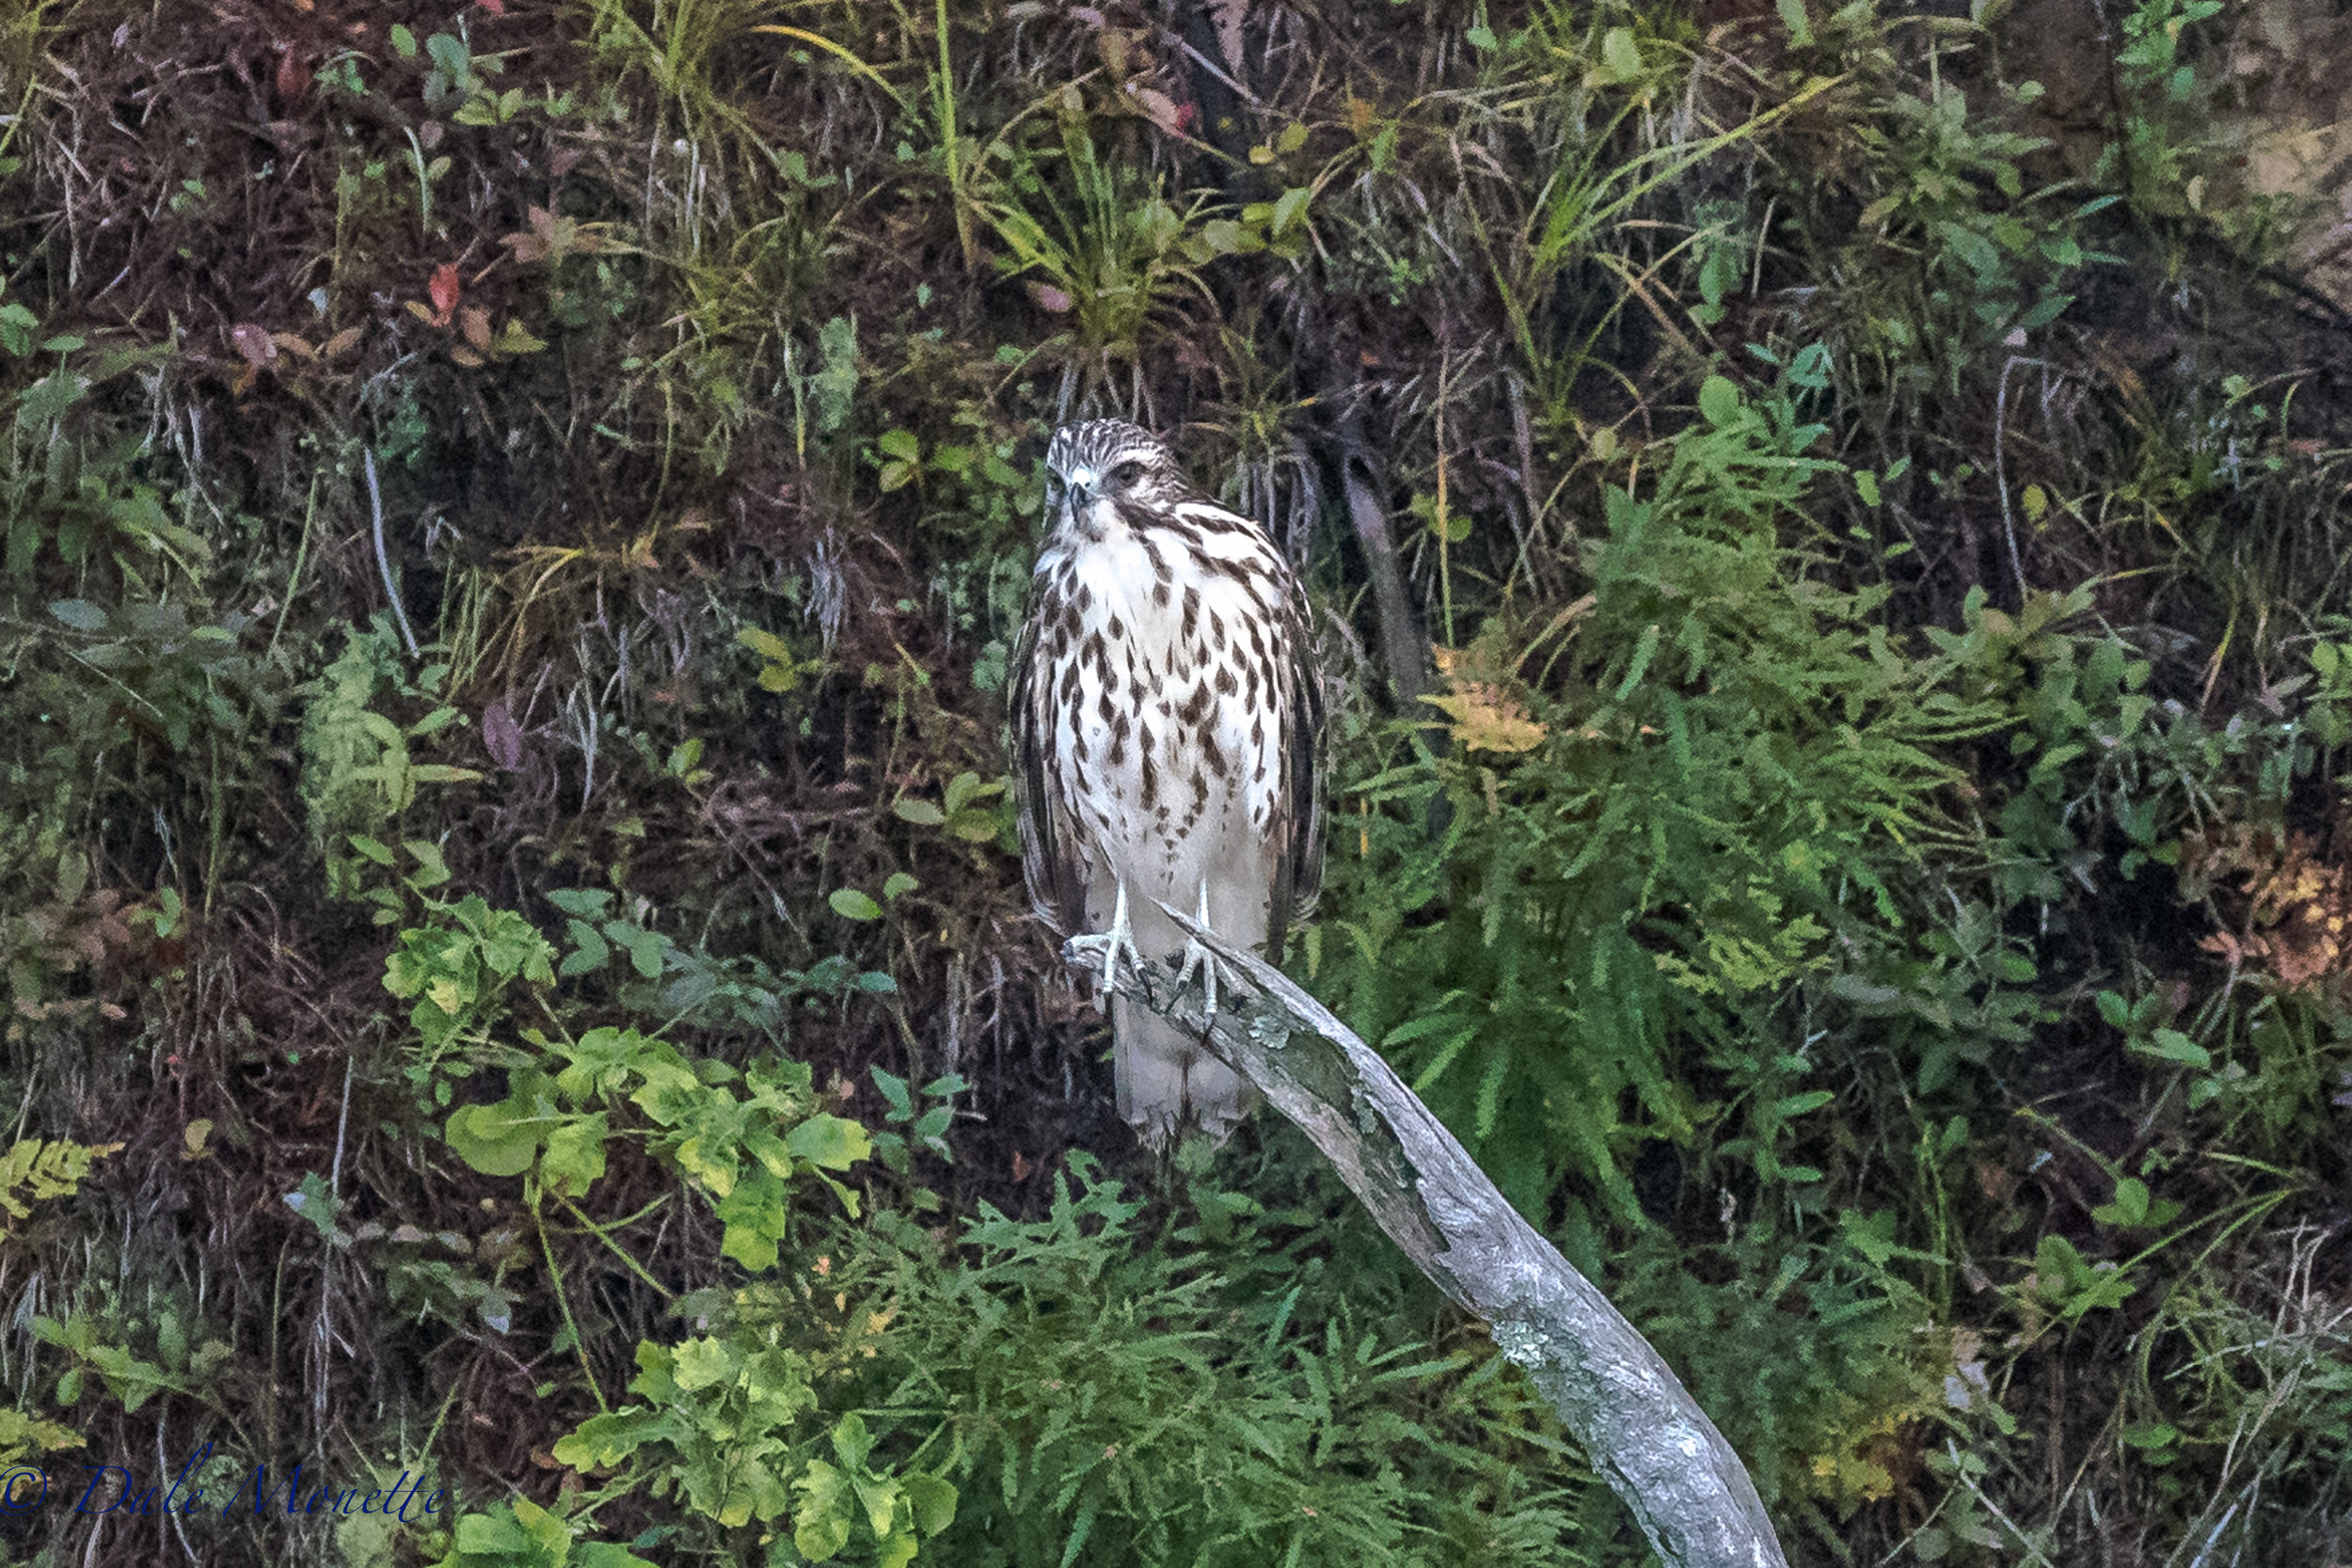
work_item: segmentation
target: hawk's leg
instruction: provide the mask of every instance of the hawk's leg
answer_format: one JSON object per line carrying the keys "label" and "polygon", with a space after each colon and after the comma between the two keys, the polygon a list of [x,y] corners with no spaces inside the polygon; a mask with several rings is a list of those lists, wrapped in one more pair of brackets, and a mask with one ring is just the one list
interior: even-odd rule
{"label": "hawk's leg", "polygon": [[1144,962],[1136,942],[1129,918],[1127,891],[1123,879],[1118,881],[1113,919],[1106,932],[1086,934],[1072,939],[1067,945],[1085,951],[1101,951],[1104,958],[1103,993],[1109,994],[1118,991],[1118,959],[1122,946],[1139,973]]}
{"label": "hawk's leg", "polygon": [[[1188,938],[1177,981],[1180,986],[1189,980],[1197,968],[1202,971],[1205,1021],[1213,1024],[1217,1009],[1217,985],[1219,962],[1199,940]],[[1208,880],[1203,878],[1196,920],[1203,927],[1210,927]]]}

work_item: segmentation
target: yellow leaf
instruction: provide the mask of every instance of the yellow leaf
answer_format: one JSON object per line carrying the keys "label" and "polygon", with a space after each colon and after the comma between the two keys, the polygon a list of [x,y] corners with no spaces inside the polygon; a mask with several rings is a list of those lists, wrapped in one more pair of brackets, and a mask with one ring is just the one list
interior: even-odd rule
{"label": "yellow leaf", "polygon": [[1528,752],[1543,742],[1548,730],[1522,706],[1489,686],[1469,684],[1444,695],[1424,695],[1421,700],[1439,709],[1454,721],[1449,728],[1454,739],[1466,749],[1509,753]]}
{"label": "yellow leaf", "polygon": [[518,320],[510,319],[490,347],[497,354],[508,356],[534,353],[544,350],[548,345],[526,329]]}
{"label": "yellow leaf", "polygon": [[771,660],[791,661],[791,654],[788,645],[780,638],[761,628],[745,626],[738,631],[738,641]]}

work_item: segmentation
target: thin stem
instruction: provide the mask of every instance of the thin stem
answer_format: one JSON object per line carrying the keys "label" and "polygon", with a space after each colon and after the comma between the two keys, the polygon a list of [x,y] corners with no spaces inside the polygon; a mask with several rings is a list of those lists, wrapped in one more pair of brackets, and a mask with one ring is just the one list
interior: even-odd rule
{"label": "thin stem", "polygon": [[609,1413],[611,1409],[586,1354],[584,1340],[568,1303],[561,1271],[553,1252],[536,1191],[531,1200],[532,1213],[557,1301],[573,1348],[600,1412]]}
{"label": "thin stem", "polygon": [[655,1291],[666,1301],[675,1299],[675,1293],[651,1275],[639,1261],[612,1239],[611,1231],[625,1228],[669,1200],[665,1195],[633,1214],[608,1227],[598,1226],[568,1199],[559,1200],[588,1234],[595,1236],[644,1283]]}

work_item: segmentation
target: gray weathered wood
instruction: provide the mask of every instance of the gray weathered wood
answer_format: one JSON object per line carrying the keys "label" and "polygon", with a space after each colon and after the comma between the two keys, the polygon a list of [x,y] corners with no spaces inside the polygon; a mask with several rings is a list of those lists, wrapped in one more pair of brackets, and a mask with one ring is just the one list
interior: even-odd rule
{"label": "gray weathered wood", "polygon": [[[1623,1316],[1510,1206],[1460,1144],[1372,1049],[1283,974],[1168,908],[1177,922],[1221,960],[1228,975],[1212,1022],[1199,984],[1177,986],[1172,966],[1122,967],[1121,988],[1152,1011],[1188,1030],[1205,1030],[1205,1043],[1308,1134],[1397,1244],[1448,1296],[1489,1323],[1495,1342],[1556,1408],[1595,1468],[1624,1500],[1659,1556],[1675,1568],[1787,1568],[1761,1500],[1737,1455],[1664,1362]],[[1073,966],[1099,973],[1099,955],[1064,950]]]}

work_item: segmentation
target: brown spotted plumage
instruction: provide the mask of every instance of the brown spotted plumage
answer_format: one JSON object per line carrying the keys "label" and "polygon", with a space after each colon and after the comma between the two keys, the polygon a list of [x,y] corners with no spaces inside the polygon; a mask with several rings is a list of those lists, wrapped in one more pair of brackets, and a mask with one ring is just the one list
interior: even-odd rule
{"label": "brown spotted plumage", "polygon": [[[1026,879],[1039,912],[1065,935],[1101,939],[1115,975],[1121,941],[1152,958],[1184,947],[1183,935],[1158,905],[1205,911],[1208,926],[1231,942],[1265,949],[1276,962],[1291,925],[1311,913],[1320,883],[1322,840],[1317,766],[1325,700],[1311,651],[1311,610],[1295,577],[1262,529],[1193,490],[1158,439],[1124,421],[1100,420],[1063,427],[1048,450],[1050,533],[1036,567],[1030,612],[1013,658],[1010,702]],[[1193,1124],[1220,1137],[1252,1107],[1248,1086],[1191,1037],[1115,995],[1112,1010],[1120,1114],[1152,1145]]]}

